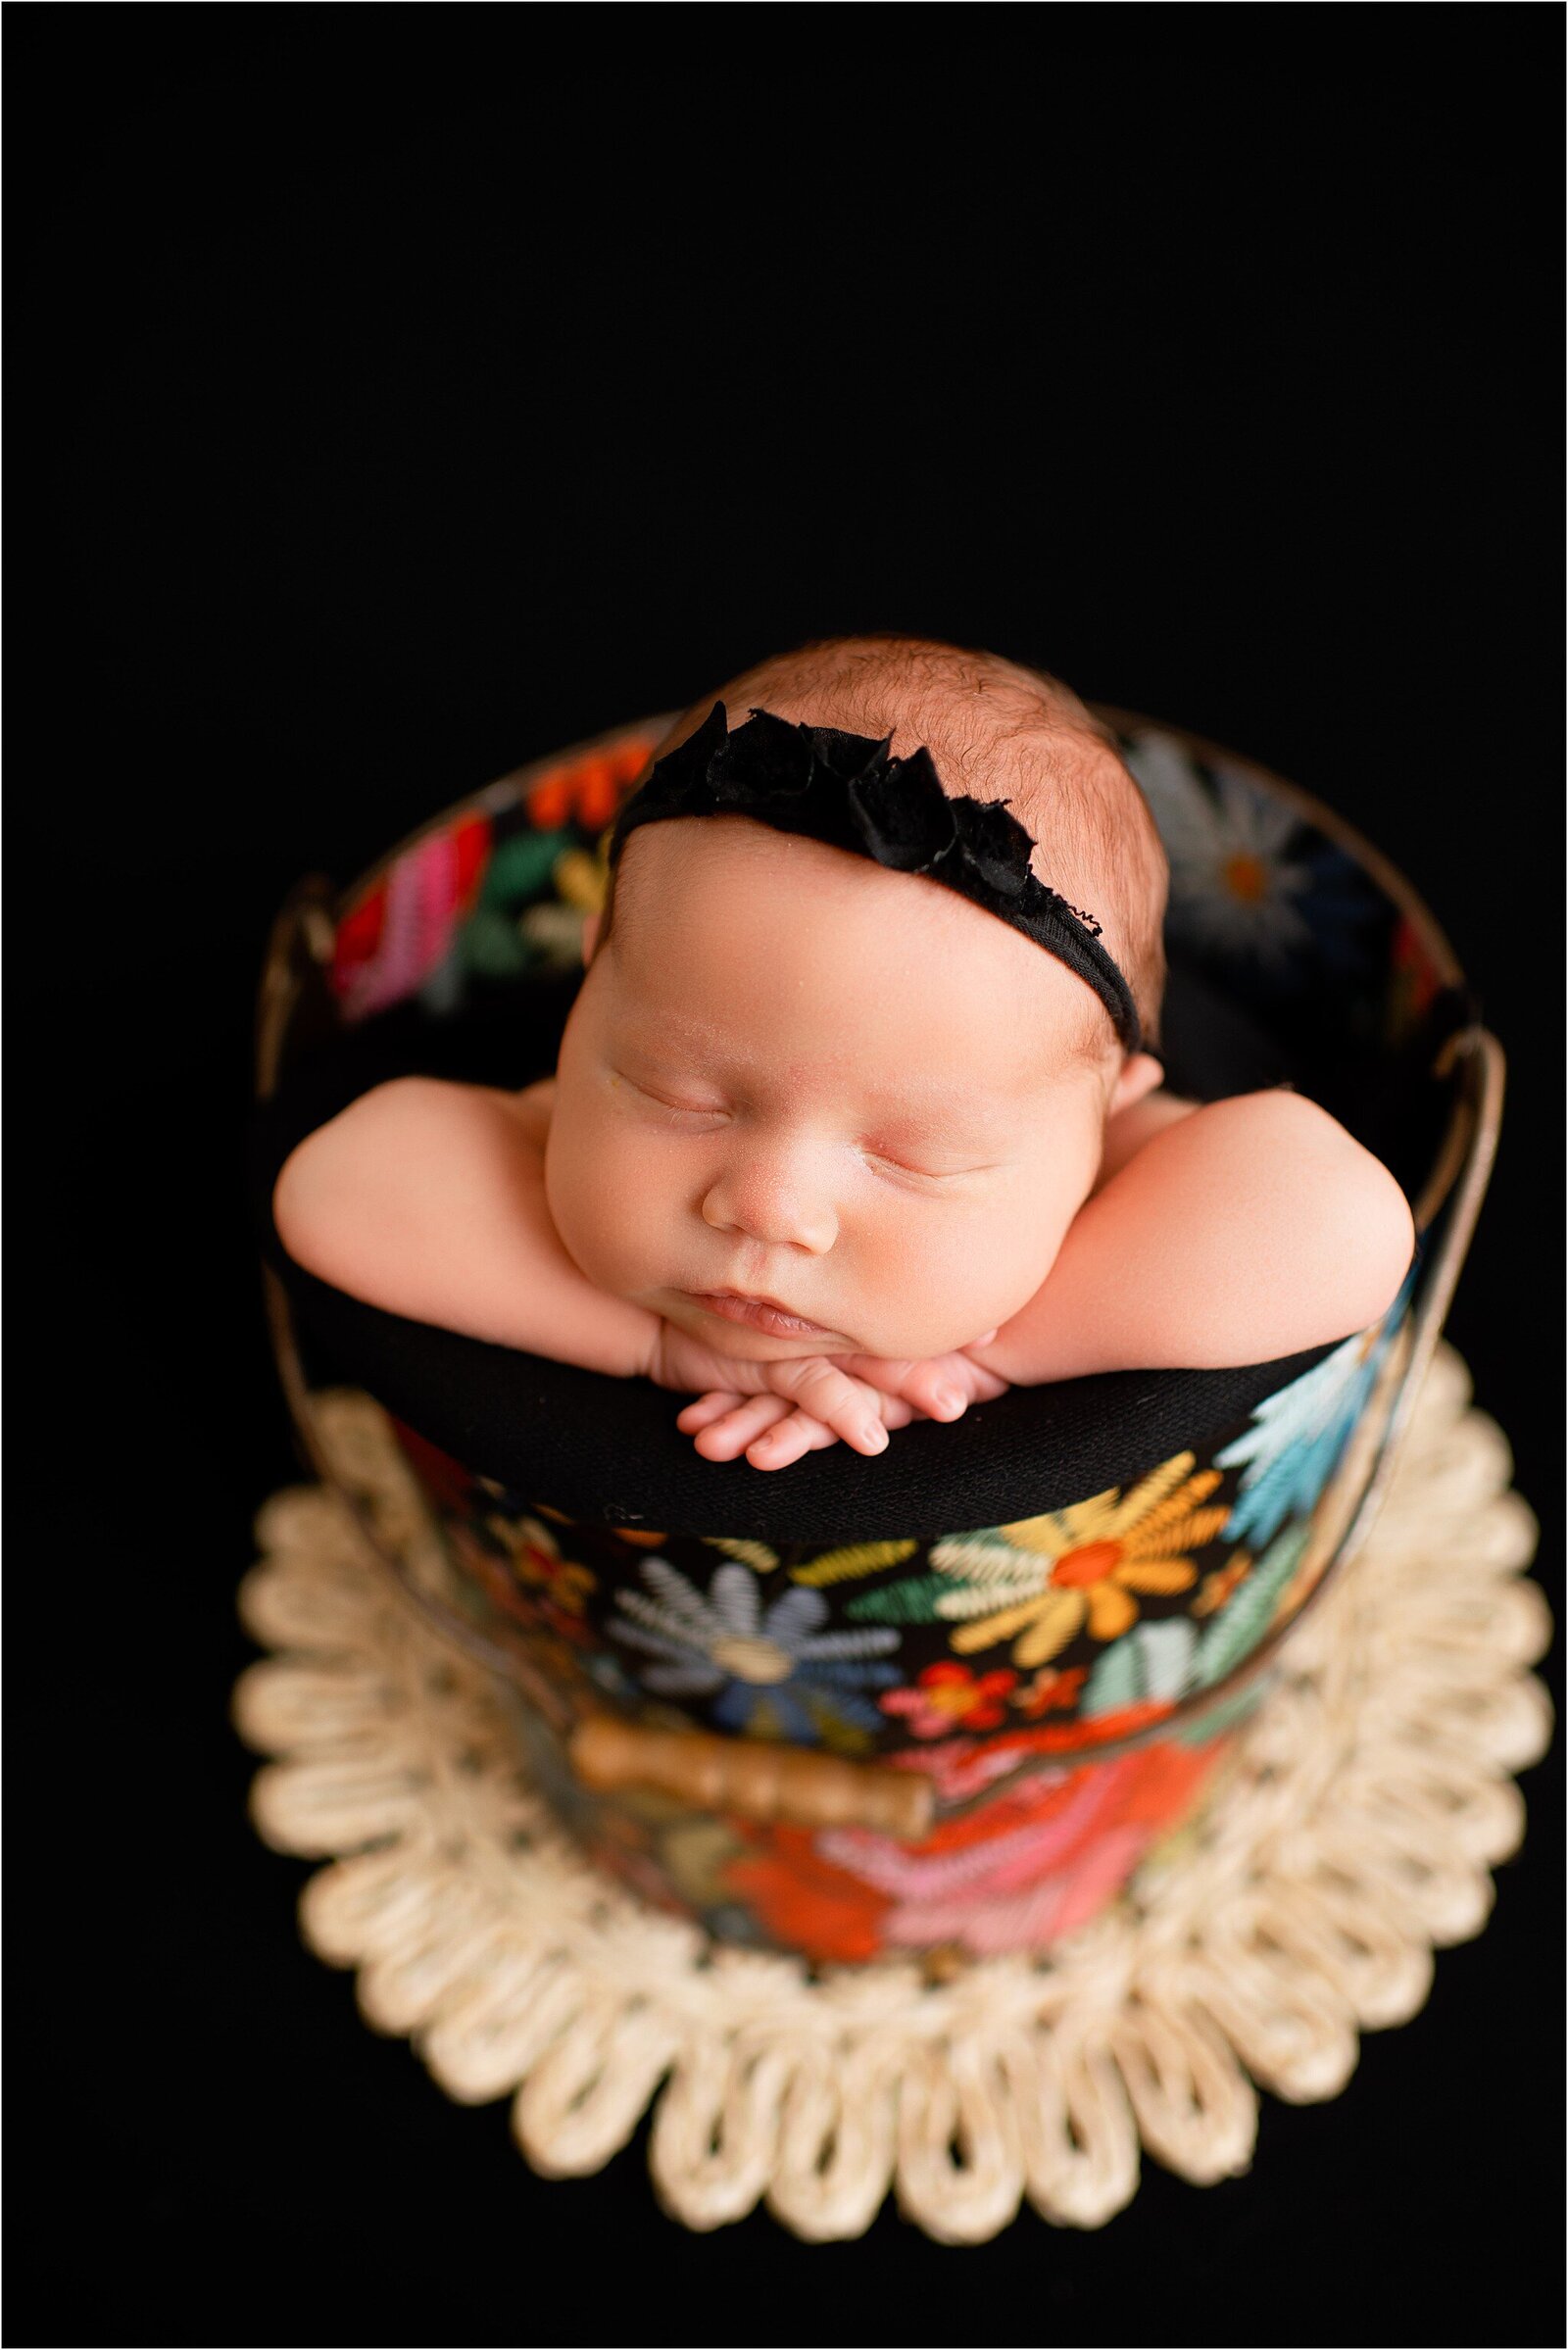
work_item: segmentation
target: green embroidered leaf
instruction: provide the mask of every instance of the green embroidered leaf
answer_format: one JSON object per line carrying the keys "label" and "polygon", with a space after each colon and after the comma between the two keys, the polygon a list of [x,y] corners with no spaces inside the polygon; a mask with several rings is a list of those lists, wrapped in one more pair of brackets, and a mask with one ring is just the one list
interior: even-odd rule
{"label": "green embroidered leaf", "polygon": [[937,1621],[937,1601],[953,1591],[953,1583],[946,1577],[934,1575],[914,1578],[861,1595],[848,1603],[844,1612],[851,1620],[896,1624],[925,1624]]}
{"label": "green embroidered leaf", "polygon": [[1200,1748],[1237,1726],[1254,1711],[1268,1692],[1271,1676],[1265,1671],[1248,1686],[1190,1722],[1176,1726],[1174,1735],[1185,1746]]}
{"label": "green embroidered leaf", "polygon": [[517,976],[529,967],[533,957],[512,919],[494,906],[481,906],[464,923],[459,939],[461,955],[467,968],[486,976],[501,978]]}
{"label": "green embroidered leaf", "polygon": [[1189,1619],[1177,1617],[1141,1623],[1133,1635],[1144,1686],[1141,1693],[1151,1699],[1175,1701],[1192,1686],[1197,1635]]}
{"label": "green embroidered leaf", "polygon": [[1087,1717],[1110,1712],[1141,1701],[1176,1702],[1193,1685],[1197,1635],[1186,1617],[1143,1623],[1108,1648],[1098,1661],[1085,1688],[1081,1710]]}
{"label": "green embroidered leaf", "polygon": [[573,834],[567,829],[558,829],[545,832],[523,831],[496,845],[485,874],[481,902],[484,907],[515,906],[518,901],[539,894],[549,885],[555,865],[562,854],[573,845]]}
{"label": "green embroidered leaf", "polygon": [[1116,1641],[1096,1663],[1084,1689],[1079,1711],[1086,1717],[1119,1710],[1136,1702],[1139,1694],[1139,1680],[1136,1656],[1129,1639]]}
{"label": "green embroidered leaf", "polygon": [[1296,1572],[1312,1527],[1309,1519],[1292,1525],[1271,1543],[1199,1640],[1195,1686],[1209,1687],[1220,1681],[1257,1645],[1268,1630],[1280,1594]]}

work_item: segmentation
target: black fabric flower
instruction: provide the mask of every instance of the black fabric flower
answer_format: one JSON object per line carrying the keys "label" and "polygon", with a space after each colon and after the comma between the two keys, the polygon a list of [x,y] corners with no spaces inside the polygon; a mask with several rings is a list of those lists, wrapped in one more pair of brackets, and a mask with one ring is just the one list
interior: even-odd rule
{"label": "black fabric flower", "polygon": [[939,880],[1023,932],[1064,961],[1101,996],[1127,1052],[1139,1051],[1142,1031],[1126,980],[1099,942],[1100,924],[1041,883],[1030,869],[1034,839],[1002,803],[947,795],[926,747],[903,759],[891,756],[891,736],[878,741],[838,730],[794,724],[759,708],[732,733],[721,701],[692,736],[656,763],[646,783],[621,808],[612,839],[609,859],[613,866],[630,832],[642,823],[685,815],[735,813],[868,857],[887,867]]}

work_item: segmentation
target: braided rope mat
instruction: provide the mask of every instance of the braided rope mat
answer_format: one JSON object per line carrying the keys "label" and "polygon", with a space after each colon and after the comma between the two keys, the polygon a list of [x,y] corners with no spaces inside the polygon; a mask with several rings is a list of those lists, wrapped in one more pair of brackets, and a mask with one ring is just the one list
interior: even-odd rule
{"label": "braided rope mat", "polygon": [[[693,2229],[738,2221],[760,2200],[801,2237],[827,2241],[863,2232],[891,2188],[906,2216],[945,2242],[985,2241],[1029,2202],[1051,2223],[1101,2226],[1136,2194],[1141,2148],[1195,2184],[1247,2171],[1255,2140],[1257,2083],[1294,2102],[1332,2098],[1354,2071],[1360,2031],[1406,2022],[1427,1998],[1434,1948],[1478,1934],[1493,1902],[1489,1869],[1520,1843],[1525,1810],[1510,1775],[1542,1757],[1551,1733],[1549,1700],[1528,1668],[1548,1644],[1552,1623],[1538,1587],[1522,1577],[1539,1534],[1496,1423],[1470,1407],[1465,1364],[1440,1346],[1371,1535],[1284,1647],[1281,1682],[1243,1736],[1239,1760],[1200,1824],[1146,1863],[1130,1896],[1045,1959],[987,1959],[939,1983],[902,1960],[812,1979],[797,1961],[710,1945],[697,1930],[646,1909],[582,1862],[527,1782],[499,1686],[427,1628],[375,1566],[345,1505],[319,1486],[276,1493],[257,1521],[263,1555],[239,1594],[246,1627],[276,1654],[247,1670],[234,1694],[240,1735],[272,1759],[254,1781],[253,1820],[275,1849],[328,1860],[301,1896],[304,1937],[328,1964],[358,1968],[361,2011],[378,2032],[408,2035],[443,2089],[463,2103],[514,2095],[514,2131],[533,2168],[549,2177],[591,2174],[624,2144],[657,2093],[649,2162],[664,2208]],[[330,1459],[431,1562],[440,1548],[373,1402],[343,1390],[317,1399]]]}

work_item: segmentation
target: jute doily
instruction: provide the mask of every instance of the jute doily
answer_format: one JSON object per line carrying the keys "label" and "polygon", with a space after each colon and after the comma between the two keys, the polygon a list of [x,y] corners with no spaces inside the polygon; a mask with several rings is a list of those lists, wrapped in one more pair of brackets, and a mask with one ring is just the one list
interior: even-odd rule
{"label": "jute doily", "polygon": [[[650,2168],[665,2208],[694,2229],[741,2219],[760,2199],[798,2235],[822,2241],[861,2233],[892,2187],[905,2214],[942,2241],[980,2242],[1008,2224],[1025,2196],[1052,2223],[1100,2226],[1135,2195],[1142,2148],[1195,2184],[1246,2171],[1255,2141],[1257,2083],[1297,2103],[1334,2097],[1354,2071],[1360,2032],[1407,2021],[1428,1995],[1433,1949],[1478,1934],[1494,1897],[1488,1869],[1519,1844],[1525,1811],[1510,1775],[1540,1758],[1550,1739],[1550,1704],[1529,1668],[1549,1642],[1550,1615],[1524,1569],[1538,1537],[1498,1426],[1472,1408],[1463,1361],[1440,1346],[1371,1535],[1284,1648],[1280,1683],[1243,1736],[1239,1761],[1201,1824],[1145,1867],[1130,1896],[1046,1959],[989,1959],[939,1984],[904,1961],[813,1979],[795,1961],[710,1945],[698,1930],[650,1912],[580,1860],[523,1775],[506,1695],[418,1618],[373,1563],[346,1507],[322,1487],[282,1491],[260,1513],[261,1559],[239,1594],[246,1627],[276,1655],[250,1668],[236,1688],[235,1719],[248,1743],[275,1757],[254,1782],[253,1819],[274,1848],[328,1860],[302,1894],[303,1933],[322,1960],[359,1970],[359,2005],[374,2029],[409,2036],[443,2089],[463,2103],[514,2094],[515,2134],[534,2169],[552,2177],[591,2174],[624,2144],[656,2094]],[[432,1536],[375,1405],[344,1391],[318,1400],[328,1454],[433,1556]]]}

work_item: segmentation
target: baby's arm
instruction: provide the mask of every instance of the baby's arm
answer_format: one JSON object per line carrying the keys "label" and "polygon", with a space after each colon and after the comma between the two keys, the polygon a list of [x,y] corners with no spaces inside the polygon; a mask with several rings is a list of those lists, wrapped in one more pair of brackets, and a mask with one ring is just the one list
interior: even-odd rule
{"label": "baby's arm", "polygon": [[765,1364],[720,1356],[643,1308],[601,1291],[580,1272],[558,1234],[545,1195],[544,1154],[550,1120],[550,1081],[517,1095],[425,1078],[404,1078],[376,1088],[306,1139],[286,1161],[273,1192],[274,1221],[288,1253],[316,1276],[380,1309],[614,1376],[647,1376],[665,1388],[711,1391],[719,1381],[751,1397],[771,1390],[757,1435],[775,1414],[794,1413],[805,1440],[784,1457],[845,1438],[859,1450],[881,1449],[886,1428],[906,1425],[918,1408],[853,1379],[823,1356]]}
{"label": "baby's arm", "polygon": [[281,1170],[272,1200],[277,1233],[291,1256],[318,1277],[383,1310],[612,1375],[647,1375],[662,1327],[658,1315],[598,1290],[577,1268],[558,1235],[544,1192],[543,1128],[527,1096],[412,1076],[376,1087],[300,1144]]}
{"label": "baby's arm", "polygon": [[1168,1102],[1150,1133],[1082,1206],[1041,1290],[988,1344],[967,1348],[976,1361],[1012,1383],[1035,1384],[1117,1369],[1210,1368],[1268,1361],[1350,1335],[1378,1319],[1391,1304],[1410,1264],[1415,1230],[1408,1205],[1394,1176],[1320,1106],[1287,1090],[1227,1099],[1181,1115]]}

